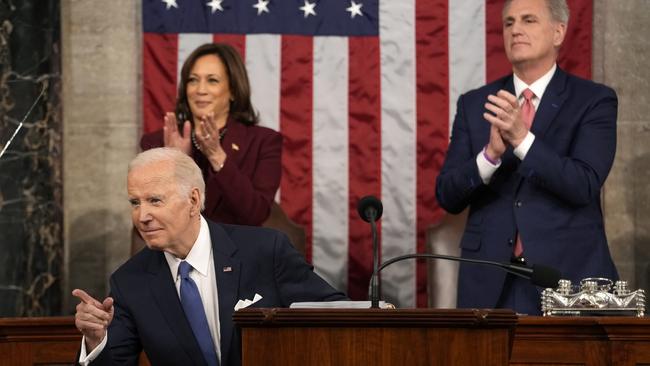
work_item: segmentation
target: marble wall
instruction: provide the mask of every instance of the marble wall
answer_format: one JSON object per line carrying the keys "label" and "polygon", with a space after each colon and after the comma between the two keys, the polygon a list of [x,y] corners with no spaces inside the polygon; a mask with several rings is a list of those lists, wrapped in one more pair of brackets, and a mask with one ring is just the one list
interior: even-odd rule
{"label": "marble wall", "polygon": [[23,119],[24,123],[0,160],[0,257],[0,316],[34,316],[55,315],[60,312],[61,300],[63,253],[62,230],[63,224],[62,201],[62,150],[61,131],[62,127],[60,97],[61,81],[60,28],[59,5],[57,0],[0,1],[0,148],[4,147]]}

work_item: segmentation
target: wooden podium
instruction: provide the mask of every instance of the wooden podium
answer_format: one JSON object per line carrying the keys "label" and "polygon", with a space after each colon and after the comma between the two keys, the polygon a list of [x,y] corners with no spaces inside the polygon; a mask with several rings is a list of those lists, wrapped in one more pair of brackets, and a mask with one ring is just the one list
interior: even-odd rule
{"label": "wooden podium", "polygon": [[242,366],[265,365],[274,366],[308,365],[312,366],[327,365],[493,365],[503,366],[508,364],[517,318],[514,312],[509,310],[406,309],[385,310],[375,309],[243,309],[234,314],[234,322],[241,327],[242,343]]}
{"label": "wooden podium", "polygon": [[[396,365],[508,365],[507,357],[509,348],[508,340],[512,333],[516,319],[510,311],[417,309],[389,310],[333,310],[251,309],[238,311],[234,318],[242,328],[242,338],[244,362],[249,365],[379,365],[392,363]],[[588,366],[617,366],[650,365],[650,318],[618,317],[533,317],[521,316],[516,325],[509,364],[513,366],[583,365]],[[82,337],[75,328],[73,317],[53,317],[49,318],[0,318],[0,366],[49,365],[73,365]]]}

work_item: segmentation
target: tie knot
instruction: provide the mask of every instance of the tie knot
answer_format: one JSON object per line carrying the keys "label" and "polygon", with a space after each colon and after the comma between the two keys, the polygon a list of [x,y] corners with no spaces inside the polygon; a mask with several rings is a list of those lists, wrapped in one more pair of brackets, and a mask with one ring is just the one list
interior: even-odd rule
{"label": "tie knot", "polygon": [[531,102],[533,97],[536,95],[531,91],[531,90],[527,88],[522,93],[526,101]]}
{"label": "tie knot", "polygon": [[191,273],[192,267],[189,263],[185,261],[181,261],[179,267],[178,272],[182,279],[187,279],[189,276],[190,271]]}

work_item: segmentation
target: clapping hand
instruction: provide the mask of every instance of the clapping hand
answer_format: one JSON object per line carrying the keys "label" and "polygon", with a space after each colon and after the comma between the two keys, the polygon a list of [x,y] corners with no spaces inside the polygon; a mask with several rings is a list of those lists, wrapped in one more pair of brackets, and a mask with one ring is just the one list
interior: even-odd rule
{"label": "clapping hand", "polygon": [[524,139],[529,131],[523,119],[523,115],[516,96],[504,90],[499,90],[496,95],[489,95],[488,100],[485,104],[485,108],[491,113],[486,112],[482,115],[488,122],[498,129],[504,141],[516,148]]}
{"label": "clapping hand", "polygon": [[196,137],[200,146],[200,149],[210,162],[214,170],[219,171],[223,165],[227,157],[225,152],[221,145],[219,130],[215,121],[213,113],[198,118],[198,125],[196,129]]}
{"label": "clapping hand", "polygon": [[182,137],[179,131],[176,116],[168,111],[164,117],[164,125],[163,129],[164,139],[164,146],[176,148],[182,151],[187,155],[191,155],[191,125],[189,121],[185,121],[183,125],[183,130]]}

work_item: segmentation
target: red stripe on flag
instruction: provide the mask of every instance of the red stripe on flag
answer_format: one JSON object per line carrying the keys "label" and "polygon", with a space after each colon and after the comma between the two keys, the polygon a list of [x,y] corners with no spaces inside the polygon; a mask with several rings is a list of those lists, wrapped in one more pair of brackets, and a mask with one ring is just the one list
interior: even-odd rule
{"label": "red stripe on flag", "polygon": [[165,112],[174,110],[176,98],[176,84],[178,49],[178,34],[171,34],[144,33],[143,38],[143,115],[144,121],[143,132],[147,133],[163,128],[163,117]]}
{"label": "red stripe on flag", "polygon": [[503,42],[502,25],[502,18],[503,0],[487,0],[485,13],[486,19],[486,81],[489,83],[512,72],[512,67],[505,54]]}
{"label": "red stripe on flag", "polygon": [[[448,19],[448,0],[427,0],[416,2],[416,57],[417,93],[416,97],[417,115],[417,181],[416,185],[417,203],[416,207],[417,217],[417,253],[426,253],[426,228],[443,218],[444,212],[435,200],[435,180],[442,166],[449,141],[449,99],[448,90],[449,86]],[[425,262],[419,260],[416,265],[416,281],[417,307],[427,307],[427,267]]]}
{"label": "red stripe on flag", "polygon": [[224,43],[229,45],[236,49],[239,53],[242,59],[245,60],[246,39],[246,35],[232,34],[224,34],[221,33],[217,34],[213,34],[213,42],[218,43]]}
{"label": "red stripe on flag", "polygon": [[282,157],[281,204],[289,217],[297,223],[305,227],[306,233],[306,258],[311,261],[313,228],[312,195],[313,195],[312,156],[313,105],[312,101],[313,89],[313,38],[302,36],[286,36],[282,36],[281,77],[280,128],[284,137],[283,152]]}
{"label": "red stripe on flag", "polygon": [[355,300],[365,300],[368,296],[368,285],[372,267],[372,244],[369,225],[360,219],[357,210],[357,202],[365,195],[381,196],[381,129],[380,50],[379,39],[375,37],[349,37],[349,44],[349,162],[349,245],[348,249],[349,267],[348,296]]}
{"label": "red stripe on flag", "polygon": [[[569,2],[571,14],[567,31],[560,53],[558,61],[559,66],[566,71],[588,79],[591,77],[593,4],[592,0],[574,0]],[[512,72],[512,67],[505,55],[502,32],[502,1],[488,0],[486,4],[486,77],[488,82],[493,81]]]}
{"label": "red stripe on flag", "polygon": [[571,13],[566,37],[561,49],[558,63],[564,69],[574,74],[587,79],[591,79],[592,71],[592,33],[593,11],[593,0],[574,0],[569,2],[570,12]]}

